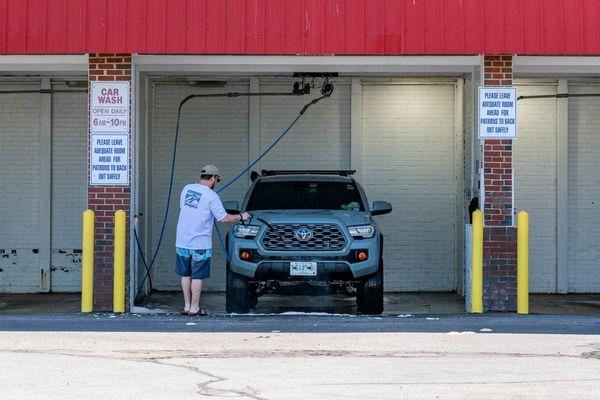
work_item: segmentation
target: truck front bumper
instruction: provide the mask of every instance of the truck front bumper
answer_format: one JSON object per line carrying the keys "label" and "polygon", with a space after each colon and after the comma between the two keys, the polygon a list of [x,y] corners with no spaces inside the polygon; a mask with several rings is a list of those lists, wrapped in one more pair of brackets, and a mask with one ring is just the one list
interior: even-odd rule
{"label": "truck front bumper", "polygon": [[[377,234],[374,238],[353,241],[344,251],[329,254],[325,253],[313,254],[306,252],[291,254],[287,252],[266,252],[258,246],[255,241],[247,239],[236,239],[229,250],[232,255],[230,263],[231,271],[248,278],[262,281],[273,280],[288,280],[301,281],[305,280],[320,281],[353,280],[372,275],[379,270],[380,251],[379,238]],[[312,261],[317,263],[317,276],[311,277],[290,276],[290,263],[294,261]],[[366,250],[369,256],[367,260],[360,262],[350,260],[351,254],[358,250]],[[239,256],[242,250],[253,251],[257,258],[250,261],[242,261]]]}

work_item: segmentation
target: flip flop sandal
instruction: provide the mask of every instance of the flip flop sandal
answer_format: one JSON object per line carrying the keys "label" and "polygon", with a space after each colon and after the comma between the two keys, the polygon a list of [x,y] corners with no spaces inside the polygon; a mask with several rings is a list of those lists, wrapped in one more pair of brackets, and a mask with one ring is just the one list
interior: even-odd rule
{"label": "flip flop sandal", "polygon": [[205,310],[201,309],[200,308],[197,312],[191,313],[193,312],[188,312],[187,315],[190,316],[205,316],[210,315]]}
{"label": "flip flop sandal", "polygon": [[186,309],[181,309],[179,312],[179,314],[184,315],[188,315],[189,311],[184,310]]}

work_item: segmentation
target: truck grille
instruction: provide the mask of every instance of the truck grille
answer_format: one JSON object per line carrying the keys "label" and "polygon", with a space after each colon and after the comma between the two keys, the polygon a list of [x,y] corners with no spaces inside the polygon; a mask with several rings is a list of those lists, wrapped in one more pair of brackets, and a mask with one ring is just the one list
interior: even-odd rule
{"label": "truck grille", "polygon": [[[335,225],[321,224],[272,224],[272,228],[267,229],[262,239],[262,243],[265,249],[275,251],[335,251],[342,250],[346,244],[346,240],[339,227]],[[307,229],[311,231],[312,235],[309,239],[303,240],[298,239],[295,234],[298,229]]]}

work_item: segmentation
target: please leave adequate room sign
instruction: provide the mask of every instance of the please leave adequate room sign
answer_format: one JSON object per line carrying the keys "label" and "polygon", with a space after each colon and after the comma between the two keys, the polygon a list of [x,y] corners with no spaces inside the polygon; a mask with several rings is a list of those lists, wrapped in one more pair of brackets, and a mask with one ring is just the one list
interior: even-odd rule
{"label": "please leave adequate room sign", "polygon": [[479,139],[517,139],[517,134],[516,125],[517,119],[516,115],[517,95],[516,87],[479,87],[479,126],[478,135]]}
{"label": "please leave adequate room sign", "polygon": [[130,113],[129,104],[130,86],[129,82],[92,82],[91,86],[89,123],[90,131],[90,185],[94,186],[121,185],[129,186],[129,141]]}

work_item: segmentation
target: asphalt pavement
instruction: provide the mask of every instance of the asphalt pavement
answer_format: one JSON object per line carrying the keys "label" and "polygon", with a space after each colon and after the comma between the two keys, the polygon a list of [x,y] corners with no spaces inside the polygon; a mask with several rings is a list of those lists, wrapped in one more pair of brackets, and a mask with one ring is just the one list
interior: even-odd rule
{"label": "asphalt pavement", "polygon": [[498,314],[470,315],[466,314],[447,315],[419,315],[403,314],[395,316],[374,316],[338,315],[322,313],[302,313],[290,312],[281,314],[261,314],[233,315],[221,314],[202,317],[191,317],[165,313],[161,314],[140,313],[136,314],[111,314],[107,313],[71,314],[0,315],[0,331],[27,331],[50,332],[62,331],[85,332],[276,332],[303,333],[342,333],[411,332],[434,333],[461,332],[503,333],[524,334],[561,334],[596,335],[600,334],[600,315],[532,315]]}

